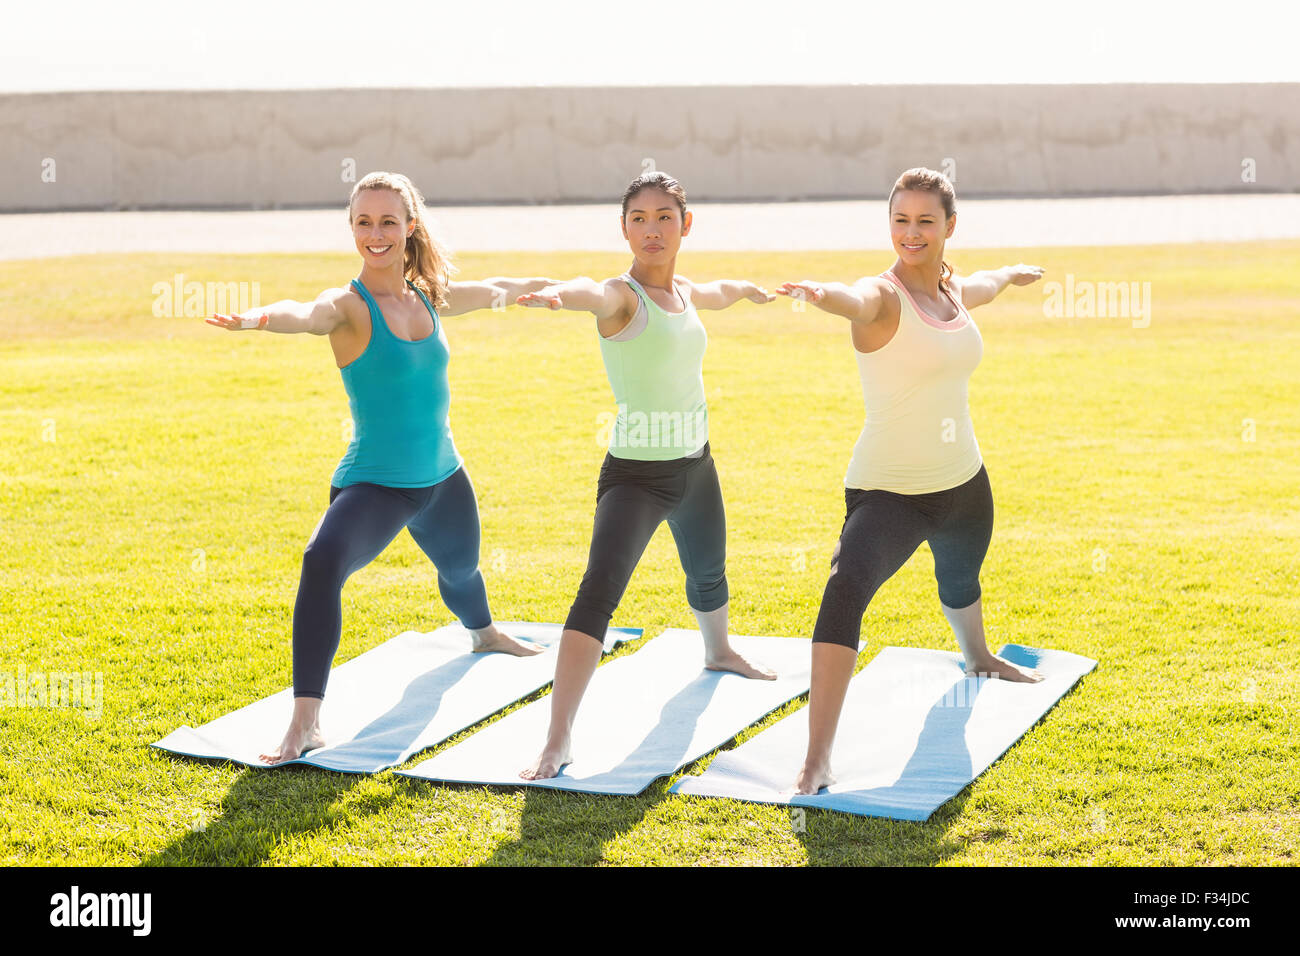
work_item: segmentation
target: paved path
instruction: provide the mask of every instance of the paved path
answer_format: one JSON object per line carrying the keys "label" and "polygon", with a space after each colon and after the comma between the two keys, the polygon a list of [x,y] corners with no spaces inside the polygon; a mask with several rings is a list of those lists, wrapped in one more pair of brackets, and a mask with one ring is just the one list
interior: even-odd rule
{"label": "paved path", "polygon": [[[1005,200],[958,200],[958,227],[951,242],[953,248],[1144,244],[1300,238],[1300,194],[1272,194]],[[352,251],[352,243],[343,209],[256,211],[66,212],[0,215],[0,260],[89,253],[142,251],[167,252]],[[696,222],[687,247],[699,250],[879,249],[889,244],[883,201],[748,204],[692,204]],[[436,231],[454,250],[572,250],[627,251],[618,230],[616,205],[574,205],[570,206],[472,206],[431,208]]]}

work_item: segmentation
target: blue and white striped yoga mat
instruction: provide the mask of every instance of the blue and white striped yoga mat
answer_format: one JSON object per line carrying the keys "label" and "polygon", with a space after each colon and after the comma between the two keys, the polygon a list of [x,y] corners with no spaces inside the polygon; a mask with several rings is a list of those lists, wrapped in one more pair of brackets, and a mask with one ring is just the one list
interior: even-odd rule
{"label": "blue and white striped yoga mat", "polygon": [[[471,635],[459,624],[448,625],[430,633],[406,632],[332,670],[320,721],[327,746],[276,766],[303,764],[340,772],[373,773],[405,762],[412,755],[437,744],[546,685],[553,679],[561,625],[514,622],[497,622],[505,633],[547,646],[546,652],[529,657],[472,652]],[[183,726],[151,746],[185,756],[224,759],[257,767],[268,767],[259,754],[277,747],[288,725],[294,703],[290,688],[195,728]],[[604,650],[641,636],[640,628],[609,628]]]}
{"label": "blue and white striped yoga mat", "polygon": [[1098,662],[1069,652],[1007,645],[998,654],[1011,662],[1038,669],[1046,678],[1036,685],[965,676],[960,654],[932,650],[886,647],[851,681],[838,727],[830,766],[836,782],[814,795],[794,795],[793,782],[802,765],[808,741],[808,711],[805,707],[732,750],[718,755],[701,775],[680,779],[671,790],[677,793],[834,810],[855,814],[922,822],[979,776],[1057,703]]}

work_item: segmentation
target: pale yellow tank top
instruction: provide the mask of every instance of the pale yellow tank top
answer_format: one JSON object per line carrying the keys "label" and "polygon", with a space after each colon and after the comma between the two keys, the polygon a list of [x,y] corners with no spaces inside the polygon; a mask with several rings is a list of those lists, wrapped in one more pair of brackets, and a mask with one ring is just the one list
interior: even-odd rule
{"label": "pale yellow tank top", "polygon": [[923,494],[957,487],[977,474],[983,462],[968,408],[967,383],[983,354],[982,339],[968,311],[947,292],[959,315],[949,322],[925,314],[892,271],[881,274],[896,287],[901,305],[897,332],[885,346],[869,354],[855,350],[862,385],[866,417],[845,478],[845,487],[883,490],[905,494]]}

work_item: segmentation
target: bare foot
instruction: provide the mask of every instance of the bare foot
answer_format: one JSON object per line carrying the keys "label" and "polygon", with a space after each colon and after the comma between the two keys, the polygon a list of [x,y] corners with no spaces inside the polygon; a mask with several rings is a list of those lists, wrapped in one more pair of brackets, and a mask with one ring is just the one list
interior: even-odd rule
{"label": "bare foot", "polygon": [[317,724],[302,729],[291,724],[277,750],[268,754],[261,754],[260,758],[267,763],[274,764],[296,759],[309,750],[318,749],[324,746],[325,740]]}
{"label": "bare foot", "polygon": [[830,771],[829,762],[806,761],[795,781],[794,787],[796,794],[816,794],[822,787],[832,785],[835,781]]}
{"label": "bare foot", "polygon": [[572,759],[568,739],[562,745],[554,747],[548,746],[533,765],[519,774],[522,779],[531,780],[552,778],[558,775],[559,771],[565,766],[572,763]]}
{"label": "bare foot", "polygon": [[1044,679],[1043,675],[1035,669],[1024,668],[993,655],[966,669],[966,676],[995,678],[1013,682],[1035,683],[1040,682]]}
{"label": "bare foot", "polygon": [[472,632],[472,650],[476,653],[499,652],[523,657],[537,655],[544,651],[543,647],[530,641],[513,638],[498,629],[494,624],[488,628]]}
{"label": "bare foot", "polygon": [[710,657],[706,655],[705,668],[710,670],[734,672],[746,678],[768,680],[775,680],[777,676],[773,670],[750,662],[732,649],[716,657]]}

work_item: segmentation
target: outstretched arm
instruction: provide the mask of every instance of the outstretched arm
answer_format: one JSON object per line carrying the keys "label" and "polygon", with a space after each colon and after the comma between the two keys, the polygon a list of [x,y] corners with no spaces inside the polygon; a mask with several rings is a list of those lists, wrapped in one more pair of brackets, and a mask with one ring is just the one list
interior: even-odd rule
{"label": "outstretched arm", "polygon": [[205,320],[208,324],[234,331],[249,329],[258,329],[280,333],[307,333],[322,335],[329,333],[347,320],[339,303],[349,290],[338,288],[326,290],[310,303],[291,300],[282,300],[242,315],[217,313]]}
{"label": "outstretched arm", "polygon": [[959,277],[958,282],[963,305],[968,309],[989,303],[1009,285],[1028,285],[1042,277],[1044,271],[1041,267],[1026,265],[1022,263],[993,270],[978,271],[967,277]]}
{"label": "outstretched arm", "polygon": [[600,284],[587,276],[547,286],[539,291],[527,293],[518,297],[518,304],[533,307],[592,312],[596,317],[599,334],[607,338],[615,335],[623,329],[635,314],[638,304],[636,295],[626,283],[618,279],[610,279]]}
{"label": "outstretched arm", "polygon": [[447,302],[440,314],[444,316],[456,315],[481,309],[500,308],[515,302],[520,295],[537,291],[554,284],[556,280],[545,278],[523,278],[494,277],[483,280],[464,282],[453,282],[449,284],[446,295]]}
{"label": "outstretched arm", "polygon": [[806,280],[799,282],[786,282],[776,289],[777,293],[810,302],[823,310],[861,324],[871,324],[879,315],[884,301],[878,279],[865,278],[850,286],[840,283],[822,283]]}
{"label": "outstretched arm", "polygon": [[682,277],[682,281],[687,283],[691,290],[691,301],[697,309],[719,310],[724,309],[743,299],[759,303],[773,302],[775,296],[754,283],[743,280],[718,280],[707,283],[695,283]]}

